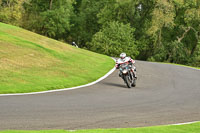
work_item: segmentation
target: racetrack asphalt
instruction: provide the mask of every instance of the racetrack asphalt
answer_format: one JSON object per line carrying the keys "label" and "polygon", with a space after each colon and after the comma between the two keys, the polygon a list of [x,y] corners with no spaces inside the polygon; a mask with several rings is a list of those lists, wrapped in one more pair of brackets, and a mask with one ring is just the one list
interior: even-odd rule
{"label": "racetrack asphalt", "polygon": [[118,77],[118,72],[117,70],[105,79],[94,85],[74,90],[64,91],[33,95],[13,96],[0,97],[0,130],[32,130],[55,129],[66,129],[73,130],[80,129],[115,128],[141,127],[145,126],[162,125],[188,122],[193,121],[200,121],[200,70],[193,69],[175,65],[154,63],[149,62],[137,61],[136,63],[138,75],[137,86],[134,88],[128,89],[120,77]]}

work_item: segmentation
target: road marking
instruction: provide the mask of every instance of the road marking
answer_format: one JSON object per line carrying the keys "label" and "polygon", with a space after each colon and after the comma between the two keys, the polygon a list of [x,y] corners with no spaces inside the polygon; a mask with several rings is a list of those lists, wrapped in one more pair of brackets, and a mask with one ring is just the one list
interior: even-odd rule
{"label": "road marking", "polygon": [[76,130],[68,130],[66,131],[73,132],[78,131]]}
{"label": "road marking", "polygon": [[200,122],[200,121],[195,121],[191,122],[187,122],[183,123],[171,124],[172,125],[179,125],[192,124],[198,122]]}
{"label": "road marking", "polygon": [[[42,94],[46,93],[55,92],[65,91],[72,90],[76,89],[90,86],[95,84],[99,82],[107,77],[114,72],[116,68],[115,67],[112,69],[106,74],[104,76],[93,82],[89,83],[88,84],[74,87],[61,89],[53,90],[39,92],[25,93],[20,93],[6,94],[0,94],[0,98],[2,96],[16,96],[29,95]],[[112,59],[115,61],[115,60],[113,57]]]}

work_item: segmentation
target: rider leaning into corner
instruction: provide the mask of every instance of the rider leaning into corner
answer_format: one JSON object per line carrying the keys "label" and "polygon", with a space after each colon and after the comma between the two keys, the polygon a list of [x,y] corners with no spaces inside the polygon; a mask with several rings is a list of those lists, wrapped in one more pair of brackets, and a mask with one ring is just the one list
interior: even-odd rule
{"label": "rider leaning into corner", "polygon": [[[116,67],[115,65],[116,69],[119,69],[120,65],[125,63],[129,63],[130,66],[131,64],[131,70],[134,74],[136,79],[137,79],[136,70],[136,68],[134,64],[135,64],[135,61],[129,57],[126,56],[126,53],[122,53],[121,52],[120,57],[121,58],[117,59],[116,63]],[[120,78],[121,77],[121,73],[119,73]]]}

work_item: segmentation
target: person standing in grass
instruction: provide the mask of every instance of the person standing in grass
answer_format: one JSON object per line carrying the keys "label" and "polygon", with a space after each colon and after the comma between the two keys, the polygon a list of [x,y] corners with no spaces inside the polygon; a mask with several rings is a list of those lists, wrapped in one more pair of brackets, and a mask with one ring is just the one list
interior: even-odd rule
{"label": "person standing in grass", "polygon": [[73,40],[72,45],[73,46],[74,46],[78,48],[78,46]]}

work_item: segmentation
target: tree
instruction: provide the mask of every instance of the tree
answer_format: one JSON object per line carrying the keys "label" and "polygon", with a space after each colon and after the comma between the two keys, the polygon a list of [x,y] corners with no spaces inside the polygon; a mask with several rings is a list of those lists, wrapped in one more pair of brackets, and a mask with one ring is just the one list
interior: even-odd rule
{"label": "tree", "polygon": [[26,15],[24,16],[24,20],[26,20],[24,24],[24,27],[28,29],[47,36],[57,39],[64,39],[68,36],[71,26],[72,26],[70,22],[71,18],[71,17],[73,14],[73,8],[72,4],[75,2],[72,0],[62,0],[56,1],[50,0],[48,1],[44,0],[40,0],[34,1],[36,0],[30,0],[30,2],[28,2],[24,5],[25,7]]}
{"label": "tree", "polygon": [[124,24],[117,21],[113,21],[115,22],[109,22],[105,27],[104,25],[103,29],[96,33],[93,37],[91,43],[89,43],[90,46],[90,50],[100,53],[115,57],[120,56],[118,55],[122,52],[126,52],[128,56],[129,55],[134,58],[138,55],[138,51],[137,49],[136,42],[134,39],[133,32],[134,34],[134,28],[131,28],[130,24]]}
{"label": "tree", "polygon": [[110,0],[103,9],[99,12],[98,17],[98,23],[103,24],[101,25],[108,23],[112,21],[117,21],[122,22],[126,24],[128,23],[133,24],[135,20],[134,19],[135,14],[138,2],[137,1],[129,0]]}
{"label": "tree", "polygon": [[135,28],[134,36],[137,41],[139,53],[141,53],[136,57],[139,59],[145,60],[151,55],[152,51],[151,42],[152,42],[152,38],[146,31],[149,29],[151,20],[152,20],[151,14],[155,4],[154,0],[111,0],[110,2],[106,4],[104,8],[99,12],[98,17],[98,23],[102,25],[104,25],[112,21],[117,21],[122,23],[127,24],[129,23],[131,27]]}
{"label": "tree", "polygon": [[[198,47],[200,28],[199,21],[200,23],[200,7],[198,1],[194,0],[188,1],[174,0],[175,9],[176,14],[175,21],[175,27],[172,36],[176,37],[171,39],[172,44],[177,44],[176,49],[174,50],[174,53],[169,51],[168,54],[168,60],[172,62],[174,62],[175,58],[177,58],[176,61],[176,63],[188,64],[188,63],[195,62],[196,55],[195,54],[198,49],[197,47]],[[183,60],[177,59],[180,57],[172,56],[176,53],[175,51],[181,51],[179,50],[182,49],[181,52],[185,59]]]}
{"label": "tree", "polygon": [[22,7],[24,0],[0,0],[0,22],[4,22],[10,24],[17,25],[21,25],[21,21],[23,12],[23,5]]}
{"label": "tree", "polygon": [[[154,48],[155,52],[158,52],[161,47],[163,41],[162,38],[162,32],[164,28],[173,28],[175,24],[174,23],[175,11],[174,6],[172,2],[173,1],[167,0],[156,0],[155,6],[153,12],[152,11],[152,16],[151,25],[148,30],[147,33],[154,38]],[[166,30],[165,32],[167,32]]]}
{"label": "tree", "polygon": [[50,11],[52,8],[53,0],[50,0],[49,4],[50,2],[49,6]]}
{"label": "tree", "polygon": [[75,9],[77,14],[73,17],[72,22],[75,25],[72,27],[72,31],[70,35],[72,36],[73,40],[77,42],[78,43],[80,47],[87,47],[86,43],[91,41],[93,35],[100,30],[102,25],[98,23],[98,20],[97,15],[100,11],[110,0],[100,0],[102,1],[96,0],[82,0],[80,4],[80,0],[79,3],[80,5],[76,6],[79,8],[77,9]]}

